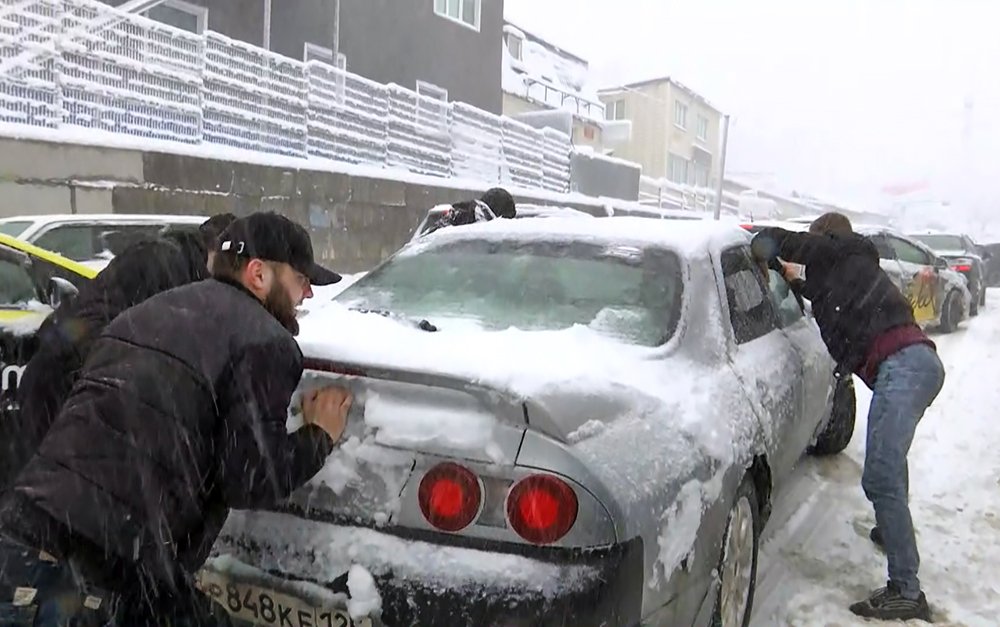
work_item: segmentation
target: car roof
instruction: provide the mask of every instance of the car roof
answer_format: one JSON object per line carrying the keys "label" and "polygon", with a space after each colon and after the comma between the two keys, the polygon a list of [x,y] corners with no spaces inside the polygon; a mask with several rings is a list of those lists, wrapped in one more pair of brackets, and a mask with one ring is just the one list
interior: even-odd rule
{"label": "car roof", "polygon": [[552,217],[541,220],[496,220],[438,230],[423,238],[410,247],[413,252],[452,241],[513,239],[533,240],[566,240],[589,241],[611,245],[620,244],[631,244],[669,247],[682,254],[693,255],[706,251],[750,242],[749,234],[734,223],[714,220],[692,220],[627,216],[586,220],[575,217]]}
{"label": "car roof", "polygon": [[165,223],[199,225],[207,220],[208,216],[181,214],[41,214],[39,215],[20,215],[0,219],[0,223],[18,222],[25,221],[30,222],[31,226],[22,234],[29,234],[44,226],[59,224],[86,223],[104,223],[111,224],[127,222],[152,223]]}

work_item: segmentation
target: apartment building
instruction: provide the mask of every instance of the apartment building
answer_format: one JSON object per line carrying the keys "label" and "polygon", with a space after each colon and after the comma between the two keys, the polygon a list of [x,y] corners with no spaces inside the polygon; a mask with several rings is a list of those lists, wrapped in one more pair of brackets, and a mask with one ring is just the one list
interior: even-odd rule
{"label": "apartment building", "polygon": [[631,138],[615,151],[615,156],[639,163],[642,167],[644,176],[666,179],[676,183],[711,188],[719,176],[721,125],[722,113],[705,98],[690,88],[670,77],[666,77],[599,90],[598,95],[605,106],[605,117],[609,120],[630,120],[632,125]]}

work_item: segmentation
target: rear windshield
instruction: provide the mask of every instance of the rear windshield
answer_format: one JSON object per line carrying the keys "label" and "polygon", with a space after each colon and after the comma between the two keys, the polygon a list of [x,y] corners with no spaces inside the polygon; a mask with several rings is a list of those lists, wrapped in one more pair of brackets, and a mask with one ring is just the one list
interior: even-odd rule
{"label": "rear windshield", "polygon": [[936,250],[965,250],[965,245],[961,237],[952,235],[936,235],[920,235],[913,237],[925,244],[929,247]]}
{"label": "rear windshield", "polygon": [[523,330],[560,330],[582,325],[624,342],[649,346],[661,345],[672,337],[680,314],[682,290],[681,262],[675,254],[663,249],[575,242],[488,240],[469,240],[421,249],[416,253],[398,255],[341,293],[336,300],[350,307],[379,310],[414,319],[425,319],[446,332],[450,320],[471,321],[484,330],[501,330],[513,327]]}

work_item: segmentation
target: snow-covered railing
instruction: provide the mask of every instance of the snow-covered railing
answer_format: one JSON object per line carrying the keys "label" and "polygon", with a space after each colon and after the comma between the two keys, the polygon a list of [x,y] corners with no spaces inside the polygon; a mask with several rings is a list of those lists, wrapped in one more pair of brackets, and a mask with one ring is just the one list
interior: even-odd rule
{"label": "snow-covered railing", "polygon": [[502,117],[481,110],[464,103],[455,102],[452,111],[452,176],[489,181],[500,181],[500,165],[503,159],[502,144]]}
{"label": "snow-covered railing", "polygon": [[309,121],[308,126],[309,154],[338,161],[360,164],[382,165],[387,162],[387,136],[386,113],[388,109],[388,92],[386,86],[357,76],[320,61],[311,61],[306,64],[309,83],[308,98]]}
{"label": "snow-covered railing", "polygon": [[445,177],[450,174],[451,139],[450,135],[451,107],[449,103],[419,95],[415,92],[391,83],[388,87],[389,101],[388,126],[388,154],[387,165],[422,174]]}
{"label": "snow-covered railing", "polygon": [[302,62],[213,32],[198,35],[93,0],[0,0],[0,122],[56,129],[81,128],[194,145],[213,145],[302,158],[313,156],[349,163],[403,169],[424,175],[473,179],[488,184],[504,184],[569,192],[572,143],[567,135],[554,129],[540,129],[457,102],[448,102],[446,92],[422,83],[415,91],[396,85],[382,85],[319,61]]}
{"label": "snow-covered railing", "polygon": [[[639,203],[663,209],[679,209],[699,211],[714,211],[715,194],[713,189],[678,184],[665,179],[657,179],[646,176],[640,176]],[[732,214],[739,213],[739,199],[723,191],[722,212]]]}
{"label": "snow-covered railing", "polygon": [[543,132],[511,118],[502,117],[501,125],[503,160],[505,167],[501,174],[501,182],[505,184],[512,184],[527,187],[541,187],[544,174],[543,169],[543,156],[539,148],[543,141]]}
{"label": "snow-covered railing", "polygon": [[203,98],[204,138],[209,142],[243,149],[302,157],[307,156],[307,112],[306,107],[308,86],[305,74],[305,64],[209,31],[206,37]]}
{"label": "snow-covered railing", "polygon": [[570,187],[570,153],[572,149],[571,138],[563,132],[550,128],[543,128],[543,175],[542,186],[546,189],[557,192],[568,192]]}

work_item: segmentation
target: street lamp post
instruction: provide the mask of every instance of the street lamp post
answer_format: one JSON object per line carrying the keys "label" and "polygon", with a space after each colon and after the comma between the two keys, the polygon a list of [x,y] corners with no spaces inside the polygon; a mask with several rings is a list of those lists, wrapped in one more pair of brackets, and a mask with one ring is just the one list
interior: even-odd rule
{"label": "street lamp post", "polygon": [[714,216],[714,220],[720,220],[721,216],[722,198],[728,139],[728,133],[730,116],[727,113],[724,117],[724,122],[721,146],[721,153],[720,170],[716,186]]}

